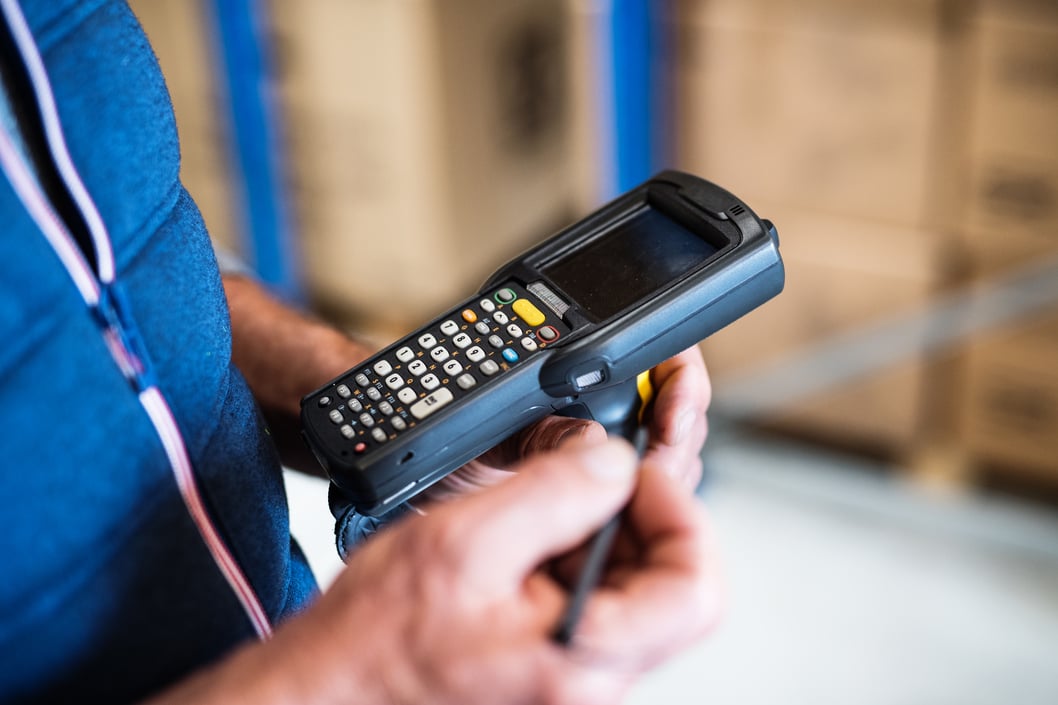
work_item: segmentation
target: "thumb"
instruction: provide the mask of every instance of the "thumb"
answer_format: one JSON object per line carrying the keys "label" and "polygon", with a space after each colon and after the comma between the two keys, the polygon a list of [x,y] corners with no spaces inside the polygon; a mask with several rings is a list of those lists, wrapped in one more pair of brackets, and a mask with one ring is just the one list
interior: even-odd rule
{"label": "thumb", "polygon": [[517,473],[508,481],[452,503],[429,515],[428,520],[448,523],[442,533],[459,544],[451,547],[458,558],[460,569],[472,573],[476,581],[502,583],[519,582],[541,564],[576,547],[599,528],[626,503],[633,489],[637,459],[631,445],[621,440],[608,440],[601,442],[569,443],[559,450],[534,456],[520,465]]}

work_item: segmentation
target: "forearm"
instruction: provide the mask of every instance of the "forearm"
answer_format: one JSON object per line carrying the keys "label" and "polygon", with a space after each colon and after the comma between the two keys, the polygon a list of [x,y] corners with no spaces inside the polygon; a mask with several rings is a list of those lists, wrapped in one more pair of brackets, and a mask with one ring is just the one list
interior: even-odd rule
{"label": "forearm", "polygon": [[246,378],[259,403],[266,409],[297,415],[301,397],[371,354],[368,347],[351,339],[330,326],[310,318],[277,301],[257,283],[245,277],[226,275],[223,280],[231,314],[233,349],[233,361]]}
{"label": "forearm", "polygon": [[238,703],[253,703],[263,705],[302,702],[307,701],[282,669],[278,670],[270,665],[266,646],[256,644],[241,649],[227,659],[194,674],[149,701],[146,705],[171,705],[223,703],[234,705]]}
{"label": "forearm", "polygon": [[271,641],[243,646],[223,660],[192,675],[149,701],[146,705],[235,705],[243,702],[249,705],[322,705],[330,703],[385,703],[385,698],[371,679],[362,677],[361,660],[344,652],[340,663],[336,663],[335,654],[326,652],[317,635],[313,639],[311,622],[314,616],[311,611],[282,626]]}
{"label": "forearm", "polygon": [[349,338],[332,327],[308,317],[280,303],[253,280],[237,275],[225,275],[223,280],[231,314],[233,361],[243,374],[266,416],[284,465],[318,475],[320,468],[299,437],[299,402],[303,396],[370,355],[370,348]]}

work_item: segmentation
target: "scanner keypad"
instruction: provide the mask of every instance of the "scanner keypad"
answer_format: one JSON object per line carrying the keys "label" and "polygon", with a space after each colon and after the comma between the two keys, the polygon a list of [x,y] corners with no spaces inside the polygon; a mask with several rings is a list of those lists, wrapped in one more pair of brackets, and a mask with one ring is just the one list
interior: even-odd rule
{"label": "scanner keypad", "polygon": [[356,455],[393,440],[436,412],[504,374],[554,343],[569,330],[559,317],[522,288],[512,283],[498,288],[476,301],[462,305],[431,325],[396,343],[385,351],[352,370],[332,387],[321,391],[318,402],[331,421],[329,425]]}

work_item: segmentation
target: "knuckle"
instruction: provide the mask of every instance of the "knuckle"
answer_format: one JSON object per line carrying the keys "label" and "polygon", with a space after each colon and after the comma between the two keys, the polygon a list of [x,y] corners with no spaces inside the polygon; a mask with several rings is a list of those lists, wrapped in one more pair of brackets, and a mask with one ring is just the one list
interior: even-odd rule
{"label": "knuckle", "polygon": [[703,447],[708,435],[708,423],[705,415],[699,415],[692,427],[692,431],[690,435],[690,446],[696,454]]}
{"label": "knuckle", "polygon": [[[607,666],[582,665],[579,669],[566,669],[561,676],[553,678],[541,688],[538,699],[533,701],[547,705],[610,705],[621,701],[622,688],[616,682],[622,679],[616,674],[602,672]],[[583,669],[591,669],[591,673],[586,673]]]}
{"label": "knuckle", "polygon": [[703,635],[713,630],[723,617],[726,611],[726,589],[724,579],[719,569],[710,526],[704,510],[698,512],[698,537],[696,549],[697,559],[692,581],[693,599],[693,623],[697,628],[697,635]]}
{"label": "knuckle", "polygon": [[458,578],[466,561],[466,530],[462,522],[455,520],[450,515],[434,521],[432,516],[418,523],[414,531],[408,532],[398,549],[401,562],[415,566],[415,591],[424,604],[437,604],[436,600],[457,598],[459,592],[460,582]]}
{"label": "knuckle", "polygon": [[700,458],[695,456],[689,460],[685,466],[684,475],[684,479],[688,489],[692,491],[696,489],[700,483],[703,476],[703,464]]}
{"label": "knuckle", "polygon": [[550,672],[540,682],[540,690],[538,694],[538,702],[544,705],[580,705],[588,702],[583,698],[582,689],[574,685],[575,676],[568,671],[564,669],[562,673]]}
{"label": "knuckle", "polygon": [[552,673],[548,671],[543,678],[538,679],[539,689],[537,693],[537,701],[543,705],[561,705],[568,702],[565,696],[566,687],[563,680]]}
{"label": "knuckle", "polygon": [[701,586],[701,591],[695,607],[694,619],[691,623],[695,625],[695,638],[703,637],[714,630],[722,620],[726,611],[723,593],[713,580]]}
{"label": "knuckle", "polygon": [[424,522],[420,532],[422,536],[419,542],[417,558],[434,563],[442,563],[446,565],[453,565],[463,554],[467,537],[463,522],[449,514],[442,518],[438,517],[437,521]]}

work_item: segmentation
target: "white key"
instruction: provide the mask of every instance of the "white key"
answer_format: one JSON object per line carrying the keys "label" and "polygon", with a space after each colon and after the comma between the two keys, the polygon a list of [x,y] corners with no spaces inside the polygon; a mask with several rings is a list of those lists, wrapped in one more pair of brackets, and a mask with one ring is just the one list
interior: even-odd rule
{"label": "white key", "polygon": [[381,360],[376,362],[373,368],[376,374],[377,374],[381,377],[389,374],[392,370],[392,366],[387,360]]}
{"label": "white key", "polygon": [[400,401],[405,404],[409,404],[413,402],[417,399],[417,393],[410,387],[405,387],[398,392],[397,396]]}
{"label": "white key", "polygon": [[405,383],[403,377],[398,373],[394,373],[385,378],[385,384],[392,390],[397,390],[404,386]]}
{"label": "white key", "polygon": [[511,337],[516,339],[522,336],[523,332],[521,328],[517,325],[512,323],[507,328],[507,332]]}
{"label": "white key", "polygon": [[422,348],[427,349],[432,348],[437,342],[436,338],[432,334],[428,333],[423,335],[418,338],[418,343]]}
{"label": "white key", "polygon": [[425,418],[452,401],[454,397],[452,392],[446,388],[442,388],[424,398],[411,407],[410,412],[415,418],[420,420]]}
{"label": "white key", "polygon": [[373,417],[369,414],[365,412],[360,415],[359,418],[360,422],[367,428],[374,426],[375,422]]}
{"label": "white key", "polygon": [[335,409],[329,412],[329,418],[335,425],[344,423],[344,418],[342,414],[339,410]]}
{"label": "white key", "polygon": [[459,387],[465,390],[470,388],[476,385],[476,380],[471,374],[467,373],[460,376],[456,381]]}
{"label": "white key", "polygon": [[355,413],[359,413],[364,409],[360,401],[356,399],[352,399],[347,402],[348,408]]}
{"label": "white key", "polygon": [[524,349],[529,352],[537,351],[538,347],[536,342],[531,338],[527,337],[521,340],[521,344]]}
{"label": "white key", "polygon": [[424,374],[427,370],[426,364],[422,360],[418,359],[409,364],[408,368],[411,373],[417,376]]}
{"label": "white key", "polygon": [[372,436],[376,442],[381,443],[385,442],[388,438],[385,432],[380,428],[376,428],[371,432]]}
{"label": "white key", "polygon": [[462,372],[463,368],[462,364],[457,360],[452,359],[445,363],[443,369],[449,376],[453,376]]}
{"label": "white key", "polygon": [[451,336],[455,334],[459,331],[459,324],[452,320],[448,320],[441,324],[440,331],[446,335]]}
{"label": "white key", "polygon": [[472,338],[468,334],[464,333],[460,333],[453,338],[453,342],[458,348],[463,349],[467,347],[472,344]]}
{"label": "white key", "polygon": [[398,431],[404,431],[407,427],[406,423],[400,416],[396,416],[391,419],[391,426]]}
{"label": "white key", "polygon": [[361,387],[366,387],[371,383],[367,376],[362,373],[358,373],[355,377],[356,383]]}
{"label": "white key", "polygon": [[351,425],[346,424],[341,426],[339,429],[344,438],[352,440],[355,437],[356,433]]}
{"label": "white key", "polygon": [[480,371],[487,376],[491,376],[497,373],[500,369],[498,364],[493,360],[487,360],[480,365]]}
{"label": "white key", "polygon": [[451,356],[449,352],[444,346],[437,346],[430,351],[431,358],[437,362],[443,362]]}
{"label": "white key", "polygon": [[431,373],[422,377],[420,381],[426,391],[430,391],[436,388],[440,385],[440,381],[436,375]]}
{"label": "white key", "polygon": [[501,311],[496,311],[493,317],[496,322],[501,325],[505,325],[509,322],[509,318],[505,313]]}
{"label": "white key", "polygon": [[473,362],[478,362],[482,360],[486,357],[486,354],[480,346],[475,346],[467,350],[466,354],[469,360]]}
{"label": "white key", "polygon": [[391,404],[387,401],[382,401],[378,404],[378,408],[381,413],[388,416],[393,414],[394,410]]}
{"label": "white key", "polygon": [[351,395],[351,392],[348,386],[344,384],[336,386],[336,391],[339,396],[344,399],[348,399]]}
{"label": "white key", "polygon": [[405,346],[396,351],[396,356],[399,361],[405,363],[409,362],[415,358],[415,353],[410,346]]}
{"label": "white key", "polygon": [[372,386],[367,389],[365,393],[370,400],[374,401],[378,401],[381,397],[381,393],[377,387]]}
{"label": "white key", "polygon": [[484,299],[479,302],[479,307],[484,311],[488,313],[495,311],[496,307],[493,301],[489,299]]}

